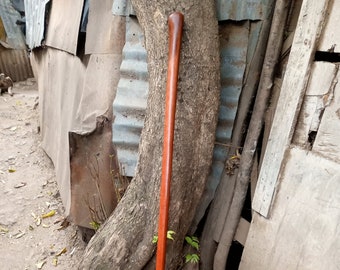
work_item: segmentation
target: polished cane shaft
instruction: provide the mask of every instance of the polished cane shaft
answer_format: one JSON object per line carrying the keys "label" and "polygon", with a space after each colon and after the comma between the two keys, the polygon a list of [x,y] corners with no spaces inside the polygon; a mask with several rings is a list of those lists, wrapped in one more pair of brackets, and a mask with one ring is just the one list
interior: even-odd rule
{"label": "polished cane shaft", "polygon": [[160,193],[160,207],[159,212],[158,235],[156,270],[164,270],[166,261],[166,248],[170,195],[170,188],[172,168],[173,148],[175,117],[176,105],[177,87],[180,53],[183,23],[184,19],[183,14],[176,12],[170,15],[168,20],[169,28],[169,45],[168,66],[166,90],[166,103],[165,112],[164,135],[163,149],[162,166],[162,173]]}

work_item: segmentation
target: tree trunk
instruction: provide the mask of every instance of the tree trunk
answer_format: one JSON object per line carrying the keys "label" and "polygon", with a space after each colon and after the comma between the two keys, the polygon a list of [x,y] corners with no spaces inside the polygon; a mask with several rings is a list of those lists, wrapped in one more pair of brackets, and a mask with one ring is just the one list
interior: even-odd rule
{"label": "tree trunk", "polygon": [[171,197],[168,229],[176,232],[174,241],[169,241],[167,251],[167,269],[177,269],[183,260],[182,256],[183,240],[188,230],[204,188],[212,158],[219,100],[219,61],[218,30],[214,2],[206,0],[198,1],[191,0],[185,1],[178,1],[134,0],[133,4],[139,20],[145,32],[145,41],[148,54],[149,84],[149,94],[146,118],[141,138],[138,163],[135,176],[121,201],[109,219],[102,226],[90,242],[86,250],[80,269],[143,269],[148,263],[148,269],[152,264],[156,246],[152,242],[153,236],[157,234],[162,148],[168,49],[168,31],[167,18],[174,11],[181,11],[184,15],[184,26],[179,74],[175,130],[173,169],[171,187]]}

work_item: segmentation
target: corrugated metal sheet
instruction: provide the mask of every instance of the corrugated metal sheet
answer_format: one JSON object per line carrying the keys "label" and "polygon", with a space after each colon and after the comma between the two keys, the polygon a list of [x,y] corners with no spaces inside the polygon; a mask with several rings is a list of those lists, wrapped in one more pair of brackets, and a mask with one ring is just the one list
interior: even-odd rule
{"label": "corrugated metal sheet", "polygon": [[218,123],[216,133],[216,143],[214,148],[211,172],[208,177],[205,189],[195,216],[194,227],[200,221],[214,196],[217,187],[221,180],[226,161],[229,155],[235,155],[235,150],[229,146],[231,139],[234,123],[236,116],[240,96],[243,84],[243,78],[246,67],[249,30],[249,23],[246,21],[242,23],[231,22],[225,23],[219,26],[220,40],[220,53],[221,65],[220,69],[221,83],[221,90],[219,114]]}
{"label": "corrugated metal sheet", "polygon": [[[236,25],[232,23],[225,24],[221,26],[219,31],[220,35],[221,73],[221,93],[218,124],[216,132],[216,142],[223,144],[228,144],[231,138],[234,121],[236,116],[240,93],[241,93],[243,81],[243,77],[246,66],[246,62],[248,42],[249,30],[246,26],[249,23],[245,22],[245,23]],[[222,161],[224,163],[228,153],[226,146],[223,151],[220,151],[221,145],[217,145],[215,148],[215,161]]]}
{"label": "corrugated metal sheet", "polygon": [[45,15],[45,11],[46,5],[50,0],[25,0],[25,5],[26,27],[26,42],[29,48],[32,49],[41,45],[41,41],[42,41],[44,37]]}
{"label": "corrugated metal sheet", "polygon": [[233,20],[237,21],[246,20],[259,20],[264,19],[267,15],[267,10],[268,0],[217,0],[216,3],[218,20]]}
{"label": "corrugated metal sheet", "polygon": [[148,91],[147,55],[144,46],[144,40],[143,33],[136,19],[127,17],[126,43],[123,49],[123,59],[120,70],[121,76],[117,90],[116,97],[113,103],[113,110],[115,118],[113,125],[113,142],[117,149],[117,153],[119,161],[124,168],[125,175],[133,177],[137,161],[139,141],[141,132],[144,122]]}
{"label": "corrugated metal sheet", "polygon": [[1,0],[0,3],[0,16],[2,20],[6,32],[7,38],[6,43],[15,49],[24,49],[26,48],[25,39],[23,34],[20,29],[20,28],[16,23],[16,21],[21,19],[21,17],[19,13],[13,8],[11,3],[10,0]]}
{"label": "corrugated metal sheet", "polygon": [[11,77],[13,81],[20,81],[33,77],[33,74],[28,55],[28,52],[25,50],[20,50],[7,49],[3,50],[0,50],[0,72],[5,73],[6,75]]}

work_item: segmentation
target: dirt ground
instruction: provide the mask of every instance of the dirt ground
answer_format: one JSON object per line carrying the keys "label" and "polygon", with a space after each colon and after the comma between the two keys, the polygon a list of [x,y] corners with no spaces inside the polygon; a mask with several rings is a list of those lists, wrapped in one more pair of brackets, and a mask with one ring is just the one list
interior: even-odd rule
{"label": "dirt ground", "polygon": [[65,224],[63,216],[63,208],[55,180],[53,164],[40,146],[40,140],[38,114],[38,95],[37,86],[33,78],[23,82],[15,83],[13,90],[14,96],[3,93],[0,97],[0,270],[15,269],[23,270],[44,269],[76,269],[83,253],[85,245],[81,239],[76,226]]}

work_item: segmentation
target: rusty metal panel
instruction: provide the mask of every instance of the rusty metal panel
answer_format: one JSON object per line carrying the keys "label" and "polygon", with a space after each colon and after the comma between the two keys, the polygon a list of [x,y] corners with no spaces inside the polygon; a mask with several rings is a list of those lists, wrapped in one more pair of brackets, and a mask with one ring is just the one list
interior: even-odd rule
{"label": "rusty metal panel", "polygon": [[268,0],[217,0],[216,3],[218,20],[222,21],[223,20],[233,20],[237,21],[246,20],[260,20],[264,19],[267,15],[267,10]]}
{"label": "rusty metal panel", "polygon": [[32,49],[40,46],[42,41],[44,37],[45,17],[45,13],[46,5],[50,0],[24,0],[25,6],[26,28],[26,42],[29,48]]}
{"label": "rusty metal panel", "polygon": [[46,41],[46,45],[55,48],[68,52],[76,56],[79,29],[82,13],[83,8],[84,0],[75,0],[71,1],[67,0],[59,0],[57,1],[52,1],[52,5],[50,17],[48,24],[48,28]]}
{"label": "rusty metal panel", "polygon": [[28,55],[28,52],[25,50],[3,49],[5,50],[0,50],[0,73],[5,73],[6,75],[11,77],[13,81],[20,81],[33,77],[33,74]]}
{"label": "rusty metal panel", "polygon": [[4,27],[6,32],[6,36],[7,36],[6,42],[11,48],[16,49],[24,49],[26,48],[25,39],[23,34],[20,29],[20,28],[16,23],[16,21],[21,19],[21,17],[19,13],[13,8],[11,3],[10,0],[1,0],[0,3],[0,16]]}
{"label": "rusty metal panel", "polygon": [[116,147],[119,161],[123,168],[126,176],[133,176],[137,162],[139,141],[144,122],[148,91],[147,55],[144,46],[144,38],[143,33],[136,19],[127,17],[126,43],[123,49],[123,59],[120,70],[121,76],[117,89],[116,97],[113,103],[114,120],[113,127],[113,142]]}

